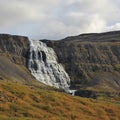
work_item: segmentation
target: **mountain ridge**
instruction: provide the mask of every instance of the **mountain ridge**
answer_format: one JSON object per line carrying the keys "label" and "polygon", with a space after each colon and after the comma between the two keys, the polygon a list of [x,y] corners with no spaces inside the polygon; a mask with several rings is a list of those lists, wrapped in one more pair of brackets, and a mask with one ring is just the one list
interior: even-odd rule
{"label": "mountain ridge", "polygon": [[[119,32],[116,37],[115,32],[112,40],[105,40],[107,38],[102,36],[101,39],[104,38],[104,40],[99,42],[97,41],[91,42],[94,40],[91,38],[92,41],[84,41],[77,38],[69,40],[53,41],[44,40],[43,42],[49,47],[53,48],[58,58],[57,62],[62,64],[65,69],[69,75],[71,79],[71,89],[76,89],[75,95],[79,96],[73,96],[66,94],[63,90],[59,90],[55,88],[45,85],[38,81],[33,77],[28,69],[28,60],[30,59],[30,50],[29,39],[26,37],[7,35],[0,35],[0,97],[0,119],[5,120],[37,120],[42,119],[46,120],[50,119],[57,120],[74,120],[72,119],[81,120],[100,120],[102,119],[109,120],[113,119],[116,120],[120,118],[119,112],[120,110],[120,51]],[[43,58],[41,62],[46,62],[45,52],[41,48],[40,52],[35,51],[31,56],[37,58],[35,52],[39,55],[39,58]],[[89,39],[89,37],[83,35],[85,40],[85,38]],[[110,36],[108,34],[107,39]],[[86,98],[80,98],[82,97],[88,97]],[[114,42],[112,41],[114,37]]]}
{"label": "mountain ridge", "polygon": [[[101,32],[101,33],[83,33],[78,35],[74,35],[74,36],[67,36],[68,37],[62,38],[62,39],[52,40],[52,39],[40,39],[40,41],[43,41],[44,42],[44,41],[62,41],[62,40],[73,40],[73,38],[76,38],[80,40],[81,38],[84,38],[84,41],[86,37],[89,37],[89,38],[86,40],[91,41],[89,40],[90,39],[90,37],[96,37],[96,38],[100,36],[107,36],[110,35],[110,38],[112,35],[113,37],[119,36],[120,37],[120,31],[109,31],[109,32]],[[117,41],[117,40],[114,40],[112,41],[111,39],[111,42],[113,42],[113,41]],[[83,40],[81,40],[81,43]],[[94,40],[92,42],[94,42]],[[108,40],[109,42],[110,40]],[[99,39],[98,39],[99,40]],[[95,40],[96,41],[96,40]],[[119,41],[119,40],[118,41]],[[107,41],[106,42],[107,42]]]}
{"label": "mountain ridge", "polygon": [[[70,76],[71,80],[71,88],[81,89],[82,88],[86,88],[97,89],[97,86],[101,91],[101,89],[106,90],[120,90],[120,79],[119,81],[120,73],[120,42],[120,31],[111,31],[113,32],[99,33],[83,34],[76,36],[68,37],[58,41],[42,40],[40,40],[48,45],[46,46],[52,47],[55,51],[57,55],[58,59],[58,62],[62,64]],[[27,69],[27,64],[29,57],[29,46],[29,41],[28,37],[13,35],[5,34],[1,34],[0,37],[0,48],[1,60],[3,64],[7,64],[2,58],[3,56],[8,60],[14,64],[18,68],[19,65],[23,65],[24,69],[26,69],[30,75],[30,73]],[[10,72],[9,68],[8,71],[4,69],[4,73],[12,73]],[[1,69],[3,68],[1,63]],[[24,74],[25,70],[23,73]],[[27,75],[22,75],[25,76]]]}
{"label": "mountain ridge", "polygon": [[46,43],[46,44],[54,49],[58,57],[58,61],[63,64],[66,70],[70,76],[72,81],[72,87],[74,88],[80,89],[85,87],[86,88],[97,89],[97,88],[105,90],[120,90],[120,79],[119,81],[120,73],[119,67],[120,61],[120,31],[112,31],[114,32],[98,33],[84,34],[76,36],[68,37],[58,41],[44,40],[41,41]]}
{"label": "mountain ridge", "polygon": [[46,88],[46,86],[39,82],[32,76],[27,67],[28,64],[27,64],[29,57],[28,58],[29,52],[29,41],[28,37],[16,35],[4,34],[0,34],[0,80],[3,81],[14,81],[19,83],[31,85],[36,85],[34,86],[40,87],[42,86]]}

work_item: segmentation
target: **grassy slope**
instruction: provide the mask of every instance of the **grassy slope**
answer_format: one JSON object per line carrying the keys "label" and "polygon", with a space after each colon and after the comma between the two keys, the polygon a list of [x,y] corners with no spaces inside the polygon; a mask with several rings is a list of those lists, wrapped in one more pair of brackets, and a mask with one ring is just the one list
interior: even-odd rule
{"label": "grassy slope", "polygon": [[70,95],[63,93],[47,90],[40,89],[29,86],[23,85],[19,83],[11,82],[6,82],[0,81],[0,120],[119,120],[120,116],[120,105],[118,104],[96,100],[83,98],[78,97],[74,97]]}

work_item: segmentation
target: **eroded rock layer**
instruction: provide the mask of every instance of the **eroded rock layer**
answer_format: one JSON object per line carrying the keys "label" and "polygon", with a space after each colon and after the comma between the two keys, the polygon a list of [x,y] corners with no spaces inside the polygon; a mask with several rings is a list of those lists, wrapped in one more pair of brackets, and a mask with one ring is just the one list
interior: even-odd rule
{"label": "eroded rock layer", "polygon": [[71,87],[79,89],[80,88],[93,88],[99,90],[107,90],[105,91],[112,90],[120,90],[120,31],[115,31],[113,32],[104,33],[96,34],[98,33],[90,34],[84,34],[76,36],[68,37],[62,40],[55,41],[43,40],[42,41],[46,43],[46,44],[54,49],[57,55],[58,59],[60,63],[64,64],[65,67],[67,72],[70,76],[72,82]]}

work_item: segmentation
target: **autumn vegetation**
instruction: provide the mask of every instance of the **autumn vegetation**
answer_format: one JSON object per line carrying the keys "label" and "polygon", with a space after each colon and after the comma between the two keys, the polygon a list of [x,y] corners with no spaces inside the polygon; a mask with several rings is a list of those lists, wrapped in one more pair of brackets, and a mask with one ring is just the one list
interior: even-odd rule
{"label": "autumn vegetation", "polygon": [[120,103],[106,100],[107,101],[93,99],[83,98],[75,96],[72,96],[68,94],[51,90],[47,89],[35,88],[37,87],[25,85],[19,83],[13,82],[6,82],[0,81],[0,120],[119,120],[120,116]]}

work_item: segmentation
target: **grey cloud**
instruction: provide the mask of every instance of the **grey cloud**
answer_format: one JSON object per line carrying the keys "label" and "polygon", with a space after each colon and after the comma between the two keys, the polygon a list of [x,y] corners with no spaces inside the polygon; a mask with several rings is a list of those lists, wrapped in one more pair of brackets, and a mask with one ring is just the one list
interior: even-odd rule
{"label": "grey cloud", "polygon": [[72,35],[76,35],[85,32],[100,32],[112,30],[119,30],[120,28],[120,10],[119,6],[120,2],[119,0],[70,0],[33,0],[1,0],[0,3],[0,32],[2,32],[14,34],[25,35],[29,36],[34,39],[40,39],[44,38],[53,39],[60,39],[67,36]]}

